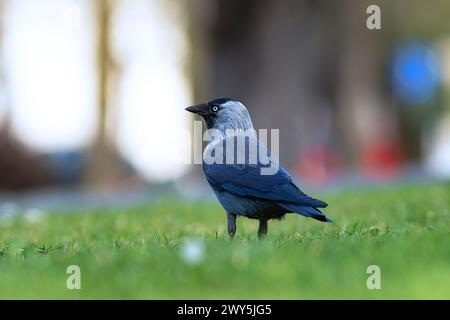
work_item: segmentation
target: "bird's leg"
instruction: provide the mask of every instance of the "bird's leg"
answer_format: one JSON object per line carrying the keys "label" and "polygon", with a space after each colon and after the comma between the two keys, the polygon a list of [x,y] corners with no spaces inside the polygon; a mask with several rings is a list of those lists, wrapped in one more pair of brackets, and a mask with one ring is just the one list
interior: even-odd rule
{"label": "bird's leg", "polygon": [[237,218],[236,214],[229,213],[227,212],[228,230],[228,232],[229,236],[233,238],[236,232],[236,218]]}
{"label": "bird's leg", "polygon": [[259,221],[258,238],[260,239],[266,236],[268,229],[268,224],[266,219],[260,219]]}

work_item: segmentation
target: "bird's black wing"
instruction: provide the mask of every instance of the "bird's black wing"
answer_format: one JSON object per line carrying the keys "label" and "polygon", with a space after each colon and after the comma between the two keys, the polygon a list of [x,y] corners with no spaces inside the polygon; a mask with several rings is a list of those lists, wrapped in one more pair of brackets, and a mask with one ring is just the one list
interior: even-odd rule
{"label": "bird's black wing", "polygon": [[[261,174],[261,169],[270,167],[271,162],[277,165],[272,158],[268,164],[263,164],[259,161],[255,164],[204,164],[203,167],[208,182],[217,190],[225,190],[235,195],[290,203],[297,205],[322,208],[328,205],[324,202],[310,197],[303,193],[295,183],[292,178],[283,167],[280,166],[274,175],[265,175]],[[258,148],[265,148],[262,144],[258,142]]]}

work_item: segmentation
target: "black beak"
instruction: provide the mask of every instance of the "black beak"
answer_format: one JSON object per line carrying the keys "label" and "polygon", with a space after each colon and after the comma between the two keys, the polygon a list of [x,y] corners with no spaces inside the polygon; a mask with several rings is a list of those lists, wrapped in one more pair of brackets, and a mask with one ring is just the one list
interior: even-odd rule
{"label": "black beak", "polygon": [[202,116],[206,116],[209,112],[209,110],[207,104],[203,103],[203,104],[194,105],[189,107],[185,109],[186,111],[194,113]]}

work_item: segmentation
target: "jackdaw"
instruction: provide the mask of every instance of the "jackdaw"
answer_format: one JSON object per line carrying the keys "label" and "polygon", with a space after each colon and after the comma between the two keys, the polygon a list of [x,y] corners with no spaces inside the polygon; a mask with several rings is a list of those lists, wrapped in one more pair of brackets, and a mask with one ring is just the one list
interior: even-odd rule
{"label": "jackdaw", "polygon": [[241,216],[259,220],[258,238],[267,235],[268,219],[282,219],[286,213],[295,213],[324,222],[332,222],[318,208],[327,208],[327,203],[310,197],[302,192],[289,174],[270,153],[264,144],[258,139],[254,130],[250,116],[245,106],[238,100],[226,98],[221,98],[186,108],[187,111],[200,115],[204,119],[210,135],[209,142],[203,153],[203,170],[207,180],[227,214],[228,230],[229,237],[234,237],[236,230],[236,217]]}

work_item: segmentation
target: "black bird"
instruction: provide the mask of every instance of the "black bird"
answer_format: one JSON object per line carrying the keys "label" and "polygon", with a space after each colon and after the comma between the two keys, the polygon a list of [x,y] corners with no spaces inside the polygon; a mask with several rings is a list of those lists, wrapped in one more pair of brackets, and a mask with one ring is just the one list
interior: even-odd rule
{"label": "black bird", "polygon": [[[268,219],[282,219],[286,213],[295,213],[324,222],[333,222],[318,209],[328,207],[325,202],[310,197],[302,192],[285,169],[279,165],[266,148],[256,137],[250,116],[244,105],[236,99],[222,98],[189,107],[185,110],[202,116],[209,130],[215,130],[210,135],[210,140],[204,151],[203,158],[203,170],[209,183],[227,214],[228,232],[231,237],[235,236],[237,215],[259,220],[258,237],[267,235]],[[215,154],[220,146],[225,151],[227,144],[232,144],[232,163],[225,158],[226,152],[222,150],[222,157]],[[251,157],[250,149],[252,144],[257,148],[257,158],[255,162],[249,161]],[[236,138],[243,133],[246,142],[239,147]],[[244,163],[236,160],[243,147],[244,145]],[[263,162],[260,156],[265,152],[268,156],[268,161]],[[206,161],[206,157],[222,160],[217,162]],[[268,170],[269,174],[262,174],[263,170]],[[270,173],[271,168],[277,169]]]}

